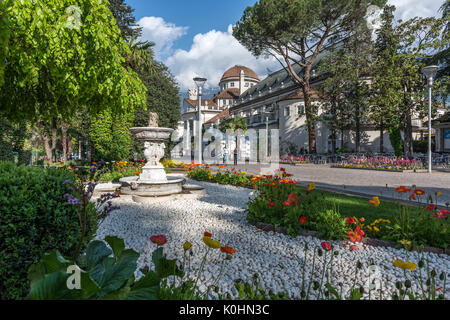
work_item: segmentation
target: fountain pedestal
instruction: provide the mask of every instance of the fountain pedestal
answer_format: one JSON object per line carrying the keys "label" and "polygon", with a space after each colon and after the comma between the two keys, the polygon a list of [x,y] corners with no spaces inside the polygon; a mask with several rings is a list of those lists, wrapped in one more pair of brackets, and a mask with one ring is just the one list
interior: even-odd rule
{"label": "fountain pedestal", "polygon": [[121,194],[138,196],[143,197],[166,196],[181,193],[183,190],[182,186],[185,182],[185,178],[175,177],[168,177],[160,160],[164,156],[165,140],[169,139],[170,135],[174,129],[155,127],[136,127],[129,130],[135,134],[136,138],[145,142],[144,145],[145,149],[144,154],[147,161],[146,165],[142,169],[142,173],[138,176],[120,178],[121,185]]}

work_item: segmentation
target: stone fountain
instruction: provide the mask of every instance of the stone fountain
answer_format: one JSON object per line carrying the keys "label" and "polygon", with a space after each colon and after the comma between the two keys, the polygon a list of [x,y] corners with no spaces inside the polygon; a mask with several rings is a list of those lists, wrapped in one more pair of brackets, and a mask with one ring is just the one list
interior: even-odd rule
{"label": "stone fountain", "polygon": [[170,136],[174,129],[158,127],[158,116],[154,113],[150,113],[150,118],[148,127],[134,127],[129,129],[138,140],[144,141],[144,145],[145,149],[144,154],[147,161],[146,165],[142,169],[142,173],[138,176],[120,178],[121,185],[120,192],[125,195],[133,195],[135,201],[141,197],[159,197],[168,196],[181,193],[185,182],[185,178],[178,176],[167,176],[163,166],[159,161],[164,155],[165,146],[164,141],[170,138]]}

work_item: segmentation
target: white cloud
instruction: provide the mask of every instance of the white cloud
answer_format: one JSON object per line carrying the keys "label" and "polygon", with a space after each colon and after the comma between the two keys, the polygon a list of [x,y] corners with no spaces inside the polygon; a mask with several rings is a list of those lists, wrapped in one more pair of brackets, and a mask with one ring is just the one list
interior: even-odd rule
{"label": "white cloud", "polygon": [[165,62],[175,76],[179,83],[181,90],[186,90],[194,86],[193,77],[198,76],[202,76],[208,79],[206,85],[209,89],[217,86],[223,73],[229,68],[235,65],[243,65],[248,67],[255,71],[261,79],[268,74],[267,68],[276,71],[282,67],[275,59],[265,59],[261,58],[257,59],[232,36],[232,28],[231,24],[226,32],[212,30],[204,34],[197,34],[193,39],[193,43],[189,51],[179,49],[170,57]]}
{"label": "white cloud", "polygon": [[188,27],[184,27],[176,26],[175,24],[167,22],[161,17],[144,17],[139,20],[137,24],[142,27],[142,35],[140,40],[144,40],[156,42],[154,48],[156,58],[161,58],[161,56],[168,55],[172,53],[172,48],[174,41],[175,41],[187,33]]}
{"label": "white cloud", "polygon": [[441,17],[441,13],[438,13],[438,10],[445,0],[388,0],[388,4],[395,5],[396,9],[395,15],[397,19],[401,19],[404,21],[408,19],[412,18],[416,16],[423,17],[430,17],[434,16],[437,17]]}

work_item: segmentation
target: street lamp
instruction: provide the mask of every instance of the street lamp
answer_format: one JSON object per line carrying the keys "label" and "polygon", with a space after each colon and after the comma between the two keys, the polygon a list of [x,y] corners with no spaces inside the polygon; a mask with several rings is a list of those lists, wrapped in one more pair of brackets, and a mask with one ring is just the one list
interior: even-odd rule
{"label": "street lamp", "polygon": [[436,73],[439,68],[439,67],[435,65],[430,65],[432,66],[427,66],[422,68],[422,72],[428,80],[428,135],[428,173],[432,173],[432,160],[431,139],[431,116],[432,94],[432,87],[434,78]]}
{"label": "street lamp", "polygon": [[196,77],[193,79],[197,86],[198,92],[198,160],[200,164],[202,161],[202,132],[201,113],[201,103],[202,89],[204,85],[207,80],[206,78]]}

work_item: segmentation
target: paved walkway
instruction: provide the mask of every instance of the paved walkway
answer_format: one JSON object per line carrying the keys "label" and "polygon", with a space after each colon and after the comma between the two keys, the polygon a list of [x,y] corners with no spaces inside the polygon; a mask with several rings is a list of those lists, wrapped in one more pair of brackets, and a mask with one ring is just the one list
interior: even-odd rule
{"label": "paved walkway", "polygon": [[[306,184],[313,181],[318,188],[341,191],[345,191],[358,194],[372,196],[380,196],[388,198],[399,198],[394,189],[402,185],[409,187],[415,184],[417,188],[425,190],[427,194],[431,194],[435,200],[435,193],[439,191],[443,193],[438,199],[438,205],[446,206],[446,203],[450,203],[450,173],[436,171],[431,174],[425,173],[407,173],[376,171],[338,168],[332,168],[328,165],[316,165],[312,164],[296,165],[280,165],[300,183]],[[229,168],[234,167],[250,174],[260,174],[261,167],[258,165],[250,165],[227,166]]]}

